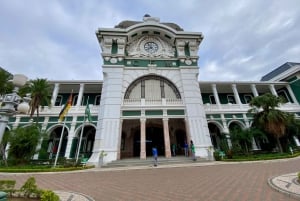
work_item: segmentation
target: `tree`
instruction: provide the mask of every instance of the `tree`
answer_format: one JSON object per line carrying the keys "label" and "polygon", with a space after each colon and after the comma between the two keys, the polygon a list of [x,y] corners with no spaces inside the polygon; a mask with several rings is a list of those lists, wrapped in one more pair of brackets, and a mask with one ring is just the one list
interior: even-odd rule
{"label": "tree", "polygon": [[50,104],[50,100],[51,94],[50,86],[47,80],[48,79],[38,79],[34,80],[31,80],[29,84],[28,89],[31,94],[30,111],[29,110],[30,116],[31,119],[36,111],[37,113],[37,120],[38,122],[39,112],[39,106],[49,106]]}
{"label": "tree", "polygon": [[248,111],[250,112],[254,112],[254,125],[258,127],[260,129],[274,136],[277,142],[278,147],[280,152],[282,153],[283,152],[282,147],[280,142],[280,138],[284,136],[285,134],[286,127],[291,118],[291,115],[278,109],[280,103],[283,103],[283,100],[279,97],[273,95],[269,93],[253,98],[250,102],[250,106],[253,107]]}
{"label": "tree", "polygon": [[249,147],[253,146],[252,145],[252,142],[254,138],[259,139],[266,139],[266,135],[260,130],[256,128],[250,127],[252,128],[242,129],[233,129],[230,133],[231,140],[233,144],[239,144],[239,145],[243,151],[247,154],[249,153]]}
{"label": "tree", "polygon": [[9,158],[16,160],[17,164],[23,164],[29,161],[33,156],[36,152],[36,148],[42,135],[41,131],[37,125],[34,124],[26,127],[19,127],[14,130],[10,130],[9,140],[10,146],[8,151],[9,155]]}
{"label": "tree", "polygon": [[13,84],[10,82],[8,81],[12,79],[12,75],[6,71],[0,68],[0,96],[5,94],[8,93],[12,92],[13,88]]}

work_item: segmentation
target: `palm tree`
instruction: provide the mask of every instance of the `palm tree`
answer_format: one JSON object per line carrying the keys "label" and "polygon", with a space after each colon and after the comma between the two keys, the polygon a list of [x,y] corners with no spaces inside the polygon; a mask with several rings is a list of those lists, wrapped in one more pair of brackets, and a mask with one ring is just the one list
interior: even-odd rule
{"label": "palm tree", "polygon": [[8,80],[12,79],[12,75],[6,71],[1,68],[0,69],[0,96],[6,94],[6,93],[10,93],[13,89],[13,84]]}
{"label": "palm tree", "polygon": [[37,119],[38,122],[39,112],[39,106],[49,106],[50,104],[50,100],[51,94],[50,96],[51,91],[50,86],[47,80],[48,79],[39,79],[39,78],[35,80],[31,80],[29,86],[29,91],[31,94],[30,109],[29,114],[30,112],[30,117],[31,119],[34,114],[36,111],[37,117],[36,115]]}
{"label": "palm tree", "polygon": [[283,100],[279,97],[273,95],[269,93],[253,98],[250,102],[250,106],[253,107],[248,111],[250,112],[254,112],[254,124],[262,130],[274,136],[276,139],[279,150],[282,154],[282,147],[280,142],[280,138],[284,136],[285,134],[286,127],[291,118],[291,115],[287,113],[277,109],[275,108],[278,108],[280,103],[283,103]]}

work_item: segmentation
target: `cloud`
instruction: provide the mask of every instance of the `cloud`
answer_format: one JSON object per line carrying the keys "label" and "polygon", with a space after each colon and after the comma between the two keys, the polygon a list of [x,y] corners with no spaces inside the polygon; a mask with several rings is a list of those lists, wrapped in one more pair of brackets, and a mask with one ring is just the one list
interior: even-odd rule
{"label": "cloud", "polygon": [[187,0],[174,0],[157,1],[149,0],[113,1],[107,0],[71,1],[43,1],[29,0],[25,1],[11,0],[0,1],[0,23],[1,27],[0,38],[0,66],[13,73],[23,73],[32,79],[39,78],[47,78],[53,80],[97,80],[102,79],[101,64],[102,66],[101,51],[95,33],[99,27],[112,28],[123,20],[130,20],[141,21],[143,16],[147,13],[155,17],[160,17],[162,22],[172,22],[177,24],[186,31],[201,32],[205,35],[199,50],[200,80],[257,80],[265,74],[286,62],[298,62],[300,46],[300,19],[298,10],[300,3],[296,0],[279,1],[273,0],[265,1],[255,0],[251,1],[237,0],[211,1]]}

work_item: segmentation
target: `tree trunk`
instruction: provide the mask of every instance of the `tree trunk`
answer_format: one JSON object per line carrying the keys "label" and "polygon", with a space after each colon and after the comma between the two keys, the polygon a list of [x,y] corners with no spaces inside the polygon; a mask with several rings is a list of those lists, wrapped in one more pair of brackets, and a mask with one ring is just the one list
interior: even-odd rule
{"label": "tree trunk", "polygon": [[280,153],[283,153],[282,147],[280,142],[279,137],[276,138],[278,146]]}

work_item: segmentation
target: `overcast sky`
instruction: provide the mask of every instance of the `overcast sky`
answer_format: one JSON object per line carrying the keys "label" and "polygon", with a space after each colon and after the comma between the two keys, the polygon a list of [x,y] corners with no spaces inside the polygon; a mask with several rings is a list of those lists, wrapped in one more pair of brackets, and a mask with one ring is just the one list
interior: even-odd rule
{"label": "overcast sky", "polygon": [[206,0],[102,0],[53,0],[49,1],[37,0],[0,0],[0,66],[13,74],[21,73],[27,75],[30,79],[43,78],[50,80],[102,80],[102,67],[101,51],[95,33],[98,28],[112,28],[120,22],[126,20],[142,21],[143,16],[147,13],[154,17],[159,17],[162,22],[172,22],[177,24],[186,31],[202,32],[205,37],[199,48],[200,58],[198,64],[200,68],[199,80],[204,81],[214,80],[225,81],[258,81],[262,76],[286,62],[300,62],[300,0]]}

